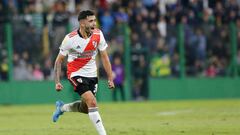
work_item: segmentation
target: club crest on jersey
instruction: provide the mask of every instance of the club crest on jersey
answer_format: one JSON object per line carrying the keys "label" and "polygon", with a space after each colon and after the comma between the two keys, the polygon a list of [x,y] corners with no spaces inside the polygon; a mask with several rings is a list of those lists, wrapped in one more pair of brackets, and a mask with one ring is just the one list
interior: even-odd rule
{"label": "club crest on jersey", "polygon": [[95,49],[97,46],[97,42],[96,41],[92,41],[92,43]]}

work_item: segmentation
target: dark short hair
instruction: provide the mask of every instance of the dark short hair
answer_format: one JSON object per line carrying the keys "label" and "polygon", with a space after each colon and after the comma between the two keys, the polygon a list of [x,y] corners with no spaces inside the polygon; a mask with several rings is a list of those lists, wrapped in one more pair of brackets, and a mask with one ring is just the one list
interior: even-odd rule
{"label": "dark short hair", "polygon": [[83,10],[85,11],[81,11],[78,16],[78,21],[83,20],[81,19],[85,19],[89,16],[91,16],[95,15],[93,11],[89,10]]}

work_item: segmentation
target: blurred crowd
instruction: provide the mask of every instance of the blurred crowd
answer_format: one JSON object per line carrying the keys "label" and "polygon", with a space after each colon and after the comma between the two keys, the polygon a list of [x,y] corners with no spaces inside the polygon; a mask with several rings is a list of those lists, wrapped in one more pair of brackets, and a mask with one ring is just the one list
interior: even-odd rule
{"label": "blurred crowd", "polygon": [[[13,72],[15,80],[53,80],[53,62],[58,52],[58,48],[65,35],[78,27],[77,16],[80,10],[91,9],[96,11],[99,26],[102,30],[110,46],[109,51],[111,61],[121,58],[119,65],[124,65],[124,49],[131,49],[131,71],[133,83],[133,99],[148,99],[148,77],[179,77],[180,73],[180,57],[178,41],[178,24],[182,23],[184,32],[184,52],[186,76],[195,77],[210,77],[227,76],[231,75],[231,62],[232,55],[231,38],[230,23],[236,24],[237,34],[237,61],[239,75],[240,55],[240,0],[141,0],[2,0],[0,7],[0,31],[4,34],[4,24],[8,22],[12,24],[13,36]],[[5,35],[1,33],[0,40],[1,61],[0,76],[1,80],[8,80],[7,48],[5,44]],[[124,24],[128,24],[130,31],[130,48],[124,48]],[[100,75],[104,76],[104,70],[100,64]],[[65,71],[61,77],[65,77]]]}

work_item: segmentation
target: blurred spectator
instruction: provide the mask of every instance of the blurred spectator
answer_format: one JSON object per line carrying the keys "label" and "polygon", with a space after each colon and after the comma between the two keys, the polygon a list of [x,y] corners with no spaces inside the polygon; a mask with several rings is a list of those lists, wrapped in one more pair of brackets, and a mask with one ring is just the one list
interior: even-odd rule
{"label": "blurred spectator", "polygon": [[210,64],[206,70],[206,75],[207,77],[211,77],[212,78],[217,76],[217,69],[215,65],[214,64]]}
{"label": "blurred spectator", "polygon": [[167,32],[166,29],[167,31],[167,26],[166,21],[164,17],[165,16],[161,16],[159,21],[157,25],[158,27],[159,32],[161,37],[165,38],[167,36]]}
{"label": "blurred spectator", "polygon": [[[148,70],[148,64],[145,59],[146,59],[142,54],[139,58],[139,64],[134,67],[134,71],[133,72],[134,76],[133,80],[134,79],[132,95],[134,100],[140,101],[143,100],[147,100],[148,98],[148,76],[149,78]],[[143,72],[144,71],[146,72]]]}
{"label": "blurred spectator", "polygon": [[207,43],[205,35],[204,36],[201,29],[197,29],[196,32],[196,58],[201,61],[205,61],[206,55],[206,51]]}
{"label": "blurred spectator", "polygon": [[180,73],[179,57],[178,53],[174,53],[174,54],[171,60],[171,73],[173,74],[170,74],[174,77],[179,77]]}
{"label": "blurred spectator", "polygon": [[6,14],[4,10],[4,9],[3,5],[4,7],[3,2],[0,2],[0,24],[2,25],[6,20]]}
{"label": "blurred spectator", "polygon": [[156,6],[157,0],[142,0],[143,5],[149,10],[152,10],[154,6],[155,4]]}
{"label": "blurred spectator", "polygon": [[126,13],[124,8],[122,7],[120,7],[117,12],[116,12],[114,16],[117,22],[128,22],[129,21],[128,14]]}
{"label": "blurred spectator", "polygon": [[47,80],[53,80],[53,76],[54,78],[53,73],[52,63],[51,59],[47,58],[44,63],[44,66],[42,71],[44,76],[44,79]]}
{"label": "blurred spectator", "polygon": [[77,20],[78,16],[78,15],[81,9],[81,6],[82,5],[78,4],[77,3],[75,11],[72,13],[71,14],[70,19],[69,17],[69,22],[71,26],[71,31],[76,30],[74,29],[78,29],[79,25],[78,18]]}
{"label": "blurred spectator", "polygon": [[[97,17],[98,21],[101,25],[108,42],[111,46],[110,55],[111,61],[115,52],[124,53],[124,28],[125,22],[129,26],[131,34],[131,60],[133,69],[131,69],[134,83],[135,96],[139,88],[139,97],[143,96],[141,91],[142,81],[139,77],[140,70],[156,65],[160,61],[164,61],[168,72],[165,77],[178,77],[180,72],[178,38],[178,24],[182,22],[184,30],[184,40],[186,75],[196,77],[204,75],[209,76],[225,76],[231,60],[231,55],[229,23],[236,22],[238,34],[238,50],[240,50],[240,37],[239,0],[202,1],[200,0],[135,0],[131,1],[123,0],[120,1],[116,0],[76,0],[72,1],[62,0],[51,0],[47,1],[41,0],[31,0],[23,1],[13,0],[7,1],[5,0],[0,3],[0,23],[9,22],[12,24],[13,36],[13,47],[15,55],[18,55],[18,60],[23,62],[14,61],[14,70],[18,70],[21,66],[25,67],[26,72],[31,72],[33,66],[33,62],[42,65],[42,71],[45,79],[52,79],[52,59],[57,55],[59,46],[64,36],[69,30],[78,28],[78,23],[76,17],[80,10],[89,9],[96,9]],[[0,35],[0,50],[6,50],[6,45],[4,44],[5,34]],[[205,74],[207,70],[211,71],[212,69],[216,69],[216,75]],[[3,34],[3,24],[0,29]],[[5,61],[3,56],[0,56],[1,59]],[[19,78],[34,79],[26,77]],[[146,60],[144,64],[142,59]],[[151,61],[153,64],[148,65]],[[140,63],[145,66],[141,67]],[[44,26],[44,34],[42,32]],[[99,74],[103,74],[101,70]],[[163,77],[161,74],[157,76]]]}
{"label": "blurred spectator", "polygon": [[40,81],[44,79],[44,75],[42,71],[41,70],[40,66],[37,62],[35,65],[34,63],[33,69],[33,73],[32,71],[33,77],[33,79],[36,80]]}
{"label": "blurred spectator", "polygon": [[124,101],[125,101],[125,94],[123,86],[124,82],[124,67],[122,63],[121,55],[117,53],[115,53],[113,57],[113,61],[112,68],[114,76],[115,89],[114,89],[112,94],[113,100],[114,101],[118,101],[117,97],[117,93],[120,92],[121,96],[121,100]]}
{"label": "blurred spectator", "polygon": [[54,6],[54,13],[52,22],[53,30],[53,45],[52,49],[54,53],[53,56],[55,57],[57,55],[59,46],[60,46],[63,39],[67,32],[67,28],[70,14],[69,13],[67,10],[66,3],[63,1],[57,1]]}
{"label": "blurred spectator", "polygon": [[38,3],[41,1],[35,1],[37,2],[32,1],[28,3],[30,4],[24,8],[24,20],[27,24],[27,26],[31,26],[35,28],[37,33],[40,34],[41,34],[43,26],[43,19],[42,10],[41,6],[38,6],[42,4]]}
{"label": "blurred spectator", "polygon": [[167,52],[167,47],[164,45],[163,40],[159,40],[159,42],[156,49],[157,49],[156,53],[152,55],[150,66],[151,66],[151,71],[150,71],[152,76],[155,77],[167,77],[171,75],[170,60],[170,58]]}
{"label": "blurred spectator", "polygon": [[103,32],[104,35],[106,35],[106,41],[107,40],[109,40],[107,37],[111,36],[110,35],[111,29],[113,28],[115,21],[114,23],[114,19],[110,12],[111,11],[106,10],[106,12],[105,10],[103,16],[100,17],[100,20],[102,28],[101,28]]}
{"label": "blurred spectator", "polygon": [[166,43],[168,47],[168,49],[170,56],[173,56],[174,52],[178,50],[176,50],[177,42],[177,33],[176,29],[177,29],[176,23],[176,19],[173,17],[171,17],[169,21],[169,24],[167,26],[167,32]]}
{"label": "blurred spectator", "polygon": [[4,58],[0,64],[0,80],[7,81],[8,81],[8,70],[9,70],[7,58]]}
{"label": "blurred spectator", "polygon": [[14,64],[14,79],[17,80],[33,80],[32,73],[32,69],[31,65],[27,65],[27,63],[22,59],[17,59],[16,63],[17,62],[15,66]]}

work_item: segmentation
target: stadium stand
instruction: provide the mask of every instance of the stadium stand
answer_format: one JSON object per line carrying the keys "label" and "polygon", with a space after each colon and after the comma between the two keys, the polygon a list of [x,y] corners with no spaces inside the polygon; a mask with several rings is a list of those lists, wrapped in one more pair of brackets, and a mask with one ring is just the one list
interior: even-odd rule
{"label": "stadium stand", "polygon": [[[233,51],[231,45],[231,34],[230,23],[236,24],[237,36],[237,41],[236,60],[238,75],[240,74],[240,0],[218,0],[214,1],[188,0],[99,0],[53,0],[49,1],[39,0],[15,0],[7,1],[5,0],[1,2],[0,29],[1,33],[5,33],[4,28],[4,24],[8,22],[12,25],[13,35],[13,58],[14,62],[13,73],[15,80],[52,80],[53,76],[52,69],[53,61],[56,57],[58,48],[65,34],[77,28],[78,24],[76,18],[79,11],[86,9],[91,9],[95,10],[98,18],[98,22],[110,46],[110,56],[111,60],[115,53],[122,55],[122,60],[126,59],[124,55],[124,38],[122,28],[122,24],[127,23],[131,32],[130,36],[131,42],[131,71],[134,83],[133,88],[133,95],[136,100],[148,99],[148,77],[167,78],[176,78],[180,77],[180,55],[178,41],[178,24],[182,24],[184,33],[184,45],[185,73],[187,77],[212,77],[210,78],[219,77],[233,76],[232,65],[232,59]],[[7,50],[4,40],[4,35],[0,37],[1,63],[0,79],[4,81],[8,80]],[[103,68],[100,68],[100,75],[104,76]],[[65,77],[64,71],[62,77]]]}

